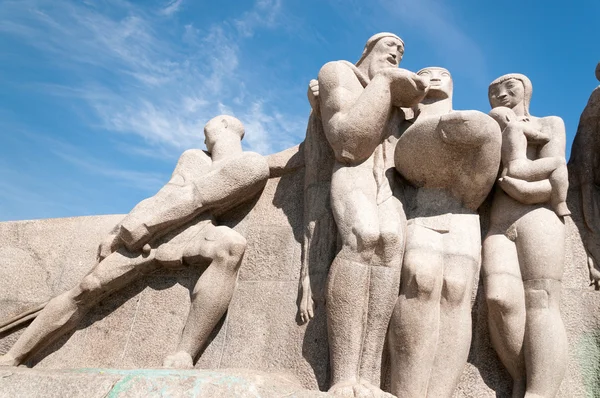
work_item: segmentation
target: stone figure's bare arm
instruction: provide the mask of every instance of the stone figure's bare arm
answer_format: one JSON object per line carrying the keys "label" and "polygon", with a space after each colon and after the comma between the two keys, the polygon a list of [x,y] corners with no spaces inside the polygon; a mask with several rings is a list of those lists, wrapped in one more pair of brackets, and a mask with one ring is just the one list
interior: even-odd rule
{"label": "stone figure's bare arm", "polygon": [[355,165],[367,159],[381,142],[382,138],[382,132],[389,117],[392,105],[390,86],[388,79],[382,75],[376,75],[367,86],[363,88],[353,71],[343,64],[336,62],[330,62],[322,67],[319,73],[319,90],[321,115],[326,136],[334,152],[337,161],[344,164]]}
{"label": "stone figure's bare arm", "polygon": [[[552,193],[552,188],[549,180],[545,179],[530,182],[520,179],[507,176],[498,181],[503,190],[515,199],[525,204],[534,204],[543,203],[549,201]],[[549,137],[548,142],[539,150],[539,159],[550,158],[557,158],[564,159],[566,140],[565,128],[564,123],[561,118],[554,116],[538,119],[542,127],[542,135]]]}

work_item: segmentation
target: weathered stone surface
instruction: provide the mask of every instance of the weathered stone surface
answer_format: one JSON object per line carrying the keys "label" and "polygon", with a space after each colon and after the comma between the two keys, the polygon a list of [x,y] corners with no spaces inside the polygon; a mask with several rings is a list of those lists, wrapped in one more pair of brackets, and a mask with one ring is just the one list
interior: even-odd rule
{"label": "weathered stone surface", "polygon": [[[187,314],[189,303],[189,292],[200,271],[191,269],[183,272],[161,272],[145,277],[127,289],[109,297],[90,313],[68,340],[59,342],[32,361],[38,371],[87,367],[146,368],[159,366],[164,355],[173,350]],[[328,388],[328,356],[325,315],[322,306],[317,306],[317,315],[305,326],[298,326],[295,309],[300,265],[300,243],[296,240],[295,269],[279,281],[269,280],[238,281],[239,293],[235,293],[227,318],[196,364],[197,368],[216,369],[226,367],[243,367],[251,365],[258,370],[283,370],[295,374],[305,388]],[[0,292],[0,310],[2,319],[47,299],[46,293],[57,294],[51,288],[60,275],[75,284],[93,264],[98,242],[123,216],[117,215],[0,223],[1,253],[18,253],[17,257],[2,257],[3,288]],[[566,257],[561,307],[569,342],[569,358],[567,374],[561,386],[558,397],[590,397],[600,390],[600,293],[589,286],[585,251],[577,227],[581,222],[578,193],[570,191],[569,207],[573,213],[573,223],[567,223]],[[454,397],[509,397],[512,386],[509,377],[490,344],[485,301],[481,285],[473,309],[473,337],[468,361]],[[273,218],[267,210],[277,192],[285,186],[285,195],[302,195],[303,172],[270,181],[252,213],[233,214],[229,222],[241,231],[251,218],[254,223],[272,225]],[[0,336],[0,352],[5,352],[22,330]],[[302,220],[284,215],[301,213],[294,207],[281,213],[280,221],[286,220],[299,229]],[[257,335],[286,340],[261,344],[250,354]],[[248,301],[247,296],[252,290],[259,292],[260,300]],[[38,290],[40,269],[45,270],[41,274],[47,290]],[[50,254],[59,242],[70,242],[61,246],[62,253]],[[286,233],[294,237],[294,229],[290,226]],[[22,281],[21,289],[12,289],[13,285]],[[61,282],[61,290],[70,287],[66,282]],[[42,388],[44,382],[41,377],[36,383]],[[253,235],[248,235],[248,242],[252,244]],[[301,200],[296,200],[294,206],[301,206]],[[226,323],[236,324],[231,329]],[[279,352],[283,347],[290,352]],[[252,362],[245,356],[251,354]],[[98,381],[99,388],[105,385]],[[232,336],[228,330],[235,330]]]}
{"label": "weathered stone surface", "polygon": [[282,373],[269,373],[257,371],[232,369],[222,370],[178,370],[147,369],[133,370],[93,369],[79,369],[67,371],[13,368],[0,372],[0,398],[60,398],[64,397],[77,398],[95,398],[108,397],[112,398],[159,397],[217,398],[244,397],[278,398],[282,397],[317,398],[327,394],[304,389],[293,375]]}
{"label": "weathered stone surface", "polygon": [[[322,304],[318,306],[316,318],[307,325],[298,326],[297,304],[300,269],[300,233],[302,222],[302,200],[303,170],[270,180],[256,203],[248,204],[253,210],[239,208],[224,215],[223,222],[247,236],[248,250],[242,263],[238,283],[227,318],[213,335],[212,340],[196,364],[197,368],[250,367],[260,370],[287,369],[295,373],[304,386],[314,389],[325,388],[328,381],[328,357],[325,322]],[[160,270],[142,278],[126,288],[108,297],[90,312],[73,333],[66,336],[30,361],[36,368],[59,369],[86,367],[142,368],[159,367],[164,356],[175,349],[190,306],[189,293],[202,270],[191,268],[183,271]],[[33,305],[44,301],[77,283],[94,264],[98,243],[123,216],[107,216],[0,223],[2,262],[0,268],[5,286],[0,291],[0,319],[5,319]],[[0,335],[0,352],[6,352],[24,329]],[[269,245],[259,243],[267,238]],[[22,289],[13,289],[17,283]],[[61,249],[53,253],[52,247]]]}

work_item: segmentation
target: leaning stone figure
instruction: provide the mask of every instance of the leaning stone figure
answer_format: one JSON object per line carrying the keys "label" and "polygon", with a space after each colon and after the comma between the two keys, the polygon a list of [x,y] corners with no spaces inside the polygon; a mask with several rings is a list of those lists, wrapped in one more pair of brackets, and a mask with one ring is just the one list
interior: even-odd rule
{"label": "leaning stone figure", "polygon": [[[378,33],[368,40],[361,58],[355,65],[345,61],[330,62],[322,67],[318,76],[319,111],[322,122],[323,132],[335,158],[330,186],[331,207],[342,246],[330,267],[327,284],[326,299],[331,375],[331,393],[343,397],[376,396],[390,396],[380,390],[380,367],[386,331],[398,292],[404,242],[405,217],[401,202],[393,193],[398,185],[393,170],[393,152],[399,133],[398,127],[402,117],[399,107],[411,107],[423,98],[427,90],[425,80],[413,73],[398,67],[404,52],[404,42],[392,33]],[[305,318],[310,317],[310,302],[305,293],[300,306]],[[310,225],[313,218],[304,216]],[[309,208],[308,214],[318,214]],[[307,158],[306,163],[316,160]]]}
{"label": "leaning stone figure", "polygon": [[405,207],[408,220],[400,289],[389,327],[389,344],[391,364],[391,392],[398,397],[452,397],[467,360],[471,339],[471,301],[475,279],[480,269],[481,237],[478,209],[489,193],[496,179],[500,163],[501,133],[497,124],[490,116],[478,111],[452,111],[453,82],[450,74],[445,68],[427,67],[417,73],[429,82],[429,90],[426,97],[417,107],[415,121],[398,140],[395,153],[395,167],[413,188],[405,190]]}
{"label": "leaning stone figure", "polygon": [[[588,256],[588,263],[590,279],[595,286],[596,290],[600,290],[600,155],[600,85],[593,90],[593,91],[584,110],[581,115],[577,131],[573,143],[569,165],[573,186],[580,192],[583,217],[585,230],[582,234]],[[596,78],[600,81],[600,62],[596,68]]]}
{"label": "leaning stone figure", "polygon": [[[484,241],[483,252],[482,274],[489,314],[488,318],[492,344],[501,360],[513,378],[513,397],[552,397],[556,395],[566,370],[567,356],[566,334],[560,312],[560,295],[565,253],[565,226],[562,219],[547,206],[554,203],[553,190],[566,191],[568,180],[560,179],[561,187],[556,187],[557,180],[551,183],[542,173],[539,181],[526,181],[509,177],[501,178],[495,190],[491,210],[489,231]],[[492,108],[505,107],[510,108],[521,122],[508,122],[505,128],[513,128],[515,123],[521,123],[547,137],[544,141],[529,141],[527,147],[527,158],[535,162],[541,159],[565,158],[565,128],[562,119],[554,116],[538,118],[529,114],[532,86],[528,78],[520,74],[507,74],[490,83],[489,98]]]}
{"label": "leaning stone figure", "polygon": [[140,202],[121,222],[99,248],[99,261],[77,286],[51,300],[8,352],[0,358],[0,365],[15,366],[21,364],[33,355],[75,327],[91,307],[109,294],[121,289],[143,275],[155,271],[160,267],[175,268],[198,263],[210,263],[193,289],[190,312],[176,351],[163,361],[166,367],[191,368],[195,357],[206,342],[210,333],[227,309],[235,287],[237,272],[246,247],[246,240],[237,232],[225,226],[216,226],[216,218],[223,212],[249,199],[262,190],[269,176],[269,167],[265,158],[255,153],[242,151],[241,140],[245,132],[241,121],[229,116],[218,116],[207,123],[204,130],[207,153],[198,149],[187,150],[180,158],[169,182],[153,196]]}

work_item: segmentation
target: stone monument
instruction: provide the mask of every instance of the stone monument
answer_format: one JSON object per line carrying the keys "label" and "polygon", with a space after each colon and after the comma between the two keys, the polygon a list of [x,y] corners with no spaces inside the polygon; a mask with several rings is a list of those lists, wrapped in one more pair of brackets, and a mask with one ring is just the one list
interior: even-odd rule
{"label": "stone monument", "polygon": [[600,108],[596,87],[582,115],[567,178],[564,125],[559,117],[534,117],[528,112],[533,85],[523,74],[508,74],[489,85],[490,112],[452,110],[453,83],[449,70],[432,66],[415,73],[399,68],[405,45],[395,33],[379,33],[368,39],[358,63],[339,61],[326,63],[308,87],[311,110],[303,143],[268,157],[242,151],[243,123],[230,116],[217,116],[205,125],[206,151],[191,149],[182,154],[169,182],[156,195],[137,204],[130,214],[0,223],[0,322],[0,396],[146,397],[156,395],[203,397],[258,396],[339,397],[595,397],[600,388],[600,296],[587,282],[599,283],[600,229],[597,188]]}

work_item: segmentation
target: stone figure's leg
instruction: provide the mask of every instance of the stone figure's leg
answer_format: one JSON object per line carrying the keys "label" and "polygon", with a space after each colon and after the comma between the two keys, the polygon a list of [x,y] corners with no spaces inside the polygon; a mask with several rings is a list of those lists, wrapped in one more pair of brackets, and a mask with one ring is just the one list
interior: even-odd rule
{"label": "stone figure's leg", "polygon": [[237,155],[214,164],[211,171],[192,181],[186,181],[184,185],[167,184],[156,195],[141,202],[122,220],[120,235],[126,246],[132,251],[139,250],[143,245],[159,235],[163,235],[173,228],[181,225],[199,213],[208,211],[221,212],[244,202],[259,192],[264,186],[269,176],[269,170],[265,158],[255,153],[248,152]]}
{"label": "stone figure's leg", "polygon": [[523,179],[527,181],[536,181],[548,178],[555,170],[566,165],[565,159],[558,157],[550,157],[546,158],[542,158],[534,160],[530,160],[526,158],[513,160],[509,162],[507,169],[508,175],[514,178]]}
{"label": "stone figure's leg", "polygon": [[134,257],[122,249],[111,254],[93,268],[76,287],[52,299],[20,337],[16,343],[0,361],[4,365],[17,365],[22,363],[32,355],[53,342],[58,338],[74,328],[92,306],[109,294],[122,288],[143,274],[154,271],[156,267],[152,253],[146,256],[141,255]]}
{"label": "stone figure's leg", "polygon": [[479,271],[479,267],[481,248],[479,218],[475,215],[454,215],[452,225],[449,233],[443,234],[444,244],[444,265],[439,327],[439,334],[433,367],[430,377],[427,393],[428,397],[435,398],[452,397],[462,374],[467,361],[471,340],[472,327],[471,308],[471,302],[474,285],[474,280]]}
{"label": "stone figure's leg", "polygon": [[550,175],[549,179],[552,186],[551,203],[558,216],[566,216],[571,214],[567,206],[566,201],[568,189],[568,170],[565,164],[564,166],[559,167]]}
{"label": "stone figure's leg", "polygon": [[527,390],[526,397],[555,397],[566,372],[567,354],[567,343],[566,334],[560,312],[560,301],[561,281],[564,265],[565,231],[564,225],[553,212],[543,209],[538,209],[528,218],[521,219],[518,226],[518,236],[516,240],[524,283],[527,315],[525,332],[524,349],[527,377]]}
{"label": "stone figure's leg", "polygon": [[193,290],[190,310],[176,353],[167,357],[164,362],[164,367],[193,368],[193,360],[204,345],[210,334],[229,306],[235,286],[237,274],[246,246],[246,239],[235,231],[227,227],[208,224],[190,243],[184,250],[184,261],[195,263],[209,260],[210,264],[200,277]]}
{"label": "stone figure's leg", "polygon": [[369,387],[374,386],[379,390],[381,374],[381,367],[382,355],[390,318],[399,293],[400,273],[404,248],[404,240],[406,225],[406,218],[401,204],[396,198],[392,197],[379,205],[379,218],[381,237],[381,241],[376,250],[376,254],[382,263],[378,266],[372,266],[370,272],[369,302],[367,313],[367,320],[360,372],[360,377]]}
{"label": "stone figure's leg", "polygon": [[443,277],[443,235],[437,232],[409,221],[407,226],[405,251],[402,271],[400,293],[393,312],[389,328],[389,339],[391,374],[391,392],[398,397],[426,397],[429,379],[434,360],[439,333],[440,305]]}
{"label": "stone figure's leg", "polygon": [[523,397],[525,390],[526,378],[523,351],[523,344],[525,329],[525,301],[523,285],[515,243],[502,233],[491,233],[484,239],[482,258],[482,274],[486,300],[488,308],[488,320],[491,342],[499,357],[513,379],[513,398]]}
{"label": "stone figure's leg", "polygon": [[331,265],[328,277],[326,294],[329,344],[331,369],[331,393],[352,396],[354,390],[362,388],[358,385],[360,364],[364,341],[364,334],[369,302],[370,276],[370,262],[380,237],[377,207],[374,194],[372,200],[360,189],[352,189],[353,181],[349,179],[336,180],[335,175],[332,184],[332,208],[343,246]]}

